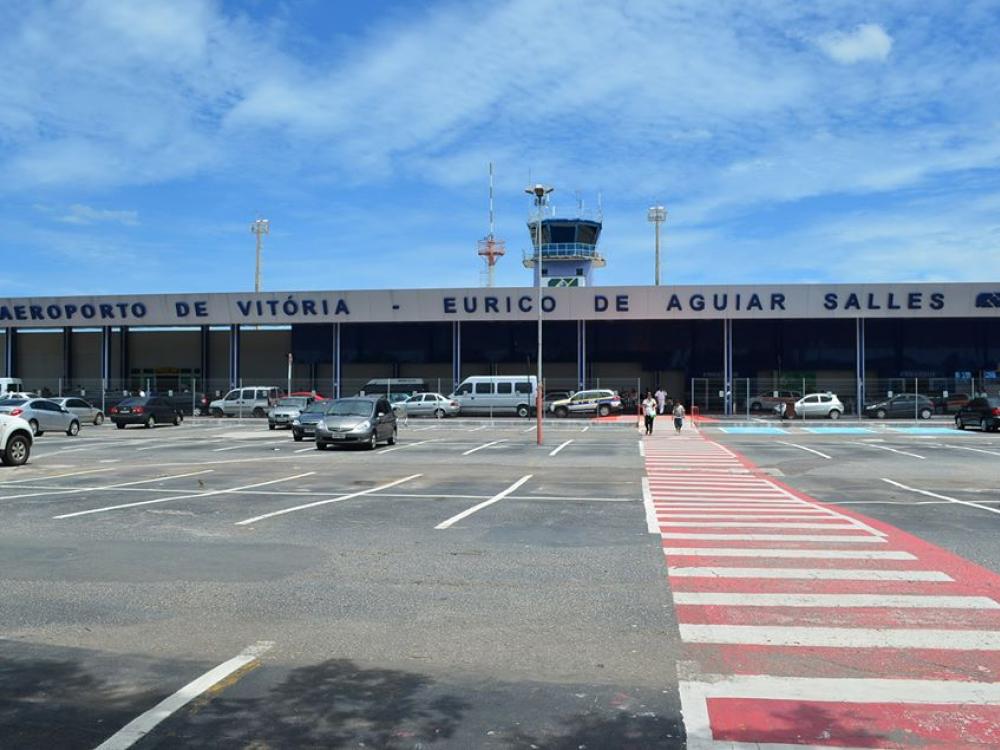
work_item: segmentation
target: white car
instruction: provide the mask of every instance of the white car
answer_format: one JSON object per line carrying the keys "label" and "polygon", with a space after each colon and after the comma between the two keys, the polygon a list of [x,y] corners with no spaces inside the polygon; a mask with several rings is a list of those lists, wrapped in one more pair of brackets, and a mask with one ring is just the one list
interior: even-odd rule
{"label": "white car", "polygon": [[460,412],[460,406],[458,401],[446,397],[438,393],[418,393],[406,399],[392,402],[393,411],[399,416],[405,417],[412,416],[432,416],[439,419],[448,416],[457,416]]}
{"label": "white car", "polygon": [[775,411],[781,416],[799,418],[827,418],[835,420],[840,418],[846,409],[836,394],[828,393],[819,393],[807,394],[786,409],[785,413],[781,415],[781,409],[784,404],[780,404],[775,407]]}
{"label": "white car", "polygon": [[572,414],[582,413],[595,414],[601,417],[606,417],[613,411],[621,411],[622,406],[620,397],[615,391],[603,389],[605,390],[594,390],[580,391],[567,398],[553,401],[548,408],[558,417],[566,417]]}
{"label": "white car", "polygon": [[22,465],[28,461],[33,440],[31,427],[27,421],[19,417],[4,414],[0,414],[0,460],[6,466],[17,466]]}

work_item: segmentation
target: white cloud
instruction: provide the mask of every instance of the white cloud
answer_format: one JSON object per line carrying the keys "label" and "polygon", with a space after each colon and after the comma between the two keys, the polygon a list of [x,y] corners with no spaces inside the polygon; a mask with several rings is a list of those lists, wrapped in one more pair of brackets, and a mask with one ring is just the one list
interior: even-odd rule
{"label": "white cloud", "polygon": [[81,225],[90,225],[100,223],[113,223],[125,226],[139,226],[138,212],[131,210],[121,210],[99,209],[84,204],[74,204],[69,207],[68,212],[58,217],[57,222]]}
{"label": "white cloud", "polygon": [[893,46],[893,40],[880,25],[870,23],[858,25],[853,32],[834,32],[820,37],[818,43],[821,49],[830,57],[838,63],[851,64],[864,61],[882,61],[886,60]]}

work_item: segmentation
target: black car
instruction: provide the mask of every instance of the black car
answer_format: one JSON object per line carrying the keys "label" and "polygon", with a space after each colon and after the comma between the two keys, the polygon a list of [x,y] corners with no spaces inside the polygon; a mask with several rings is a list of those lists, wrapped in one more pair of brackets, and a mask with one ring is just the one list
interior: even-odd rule
{"label": "black car", "polygon": [[182,420],[182,414],[163,398],[154,396],[128,397],[109,409],[109,416],[118,429],[123,429],[128,425],[142,425],[147,428],[151,428],[158,424],[166,424],[179,425]]}
{"label": "black car", "polygon": [[955,417],[956,428],[961,429],[968,427],[977,427],[985,431],[1000,431],[1000,397],[977,397],[972,399],[958,411]]}
{"label": "black car", "polygon": [[865,416],[883,419],[890,417],[913,418],[918,416],[922,419],[930,419],[936,409],[936,405],[932,399],[924,395],[909,393],[902,393],[865,407],[864,412]]}

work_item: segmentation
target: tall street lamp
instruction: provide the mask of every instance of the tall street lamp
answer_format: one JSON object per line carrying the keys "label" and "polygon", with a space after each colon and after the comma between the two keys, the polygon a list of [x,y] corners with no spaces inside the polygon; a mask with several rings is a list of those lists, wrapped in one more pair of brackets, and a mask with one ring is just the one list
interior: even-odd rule
{"label": "tall street lamp", "polygon": [[536,442],[539,446],[543,444],[542,420],[543,416],[543,322],[542,299],[542,218],[549,194],[555,189],[538,183],[525,189],[526,193],[532,196],[537,211],[535,229],[536,238],[535,243],[536,301],[537,317],[537,366],[536,407]]}
{"label": "tall street lamp", "polygon": [[655,224],[655,265],[654,282],[656,286],[660,286],[660,268],[661,264],[660,257],[660,226],[666,220],[667,214],[666,208],[659,205],[648,208],[647,217],[648,221]]}
{"label": "tall street lamp", "polygon": [[256,235],[256,253],[255,280],[254,291],[259,294],[261,287],[261,256],[263,240],[263,235],[269,234],[269,219],[258,218],[250,227],[250,231]]}

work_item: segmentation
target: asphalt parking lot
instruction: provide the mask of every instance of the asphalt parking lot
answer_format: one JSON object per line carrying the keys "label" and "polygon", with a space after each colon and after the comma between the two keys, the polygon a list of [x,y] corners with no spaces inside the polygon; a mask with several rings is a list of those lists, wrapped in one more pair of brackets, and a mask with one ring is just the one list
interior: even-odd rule
{"label": "asphalt parking lot", "polygon": [[[678,634],[660,536],[648,533],[643,494],[644,456],[634,424],[570,420],[548,424],[543,448],[526,421],[410,420],[395,447],[321,452],[259,422],[189,420],[181,426],[143,430],[85,429],[78,438],[47,435],[37,441],[30,465],[0,473],[0,746],[25,748],[141,747],[632,748],[684,746],[677,685]],[[997,572],[1000,568],[996,538],[1000,527],[1000,440],[987,434],[922,431],[820,432],[797,426],[770,433],[709,424],[703,434],[747,456],[773,476],[830,504],[840,504],[910,532]]]}

